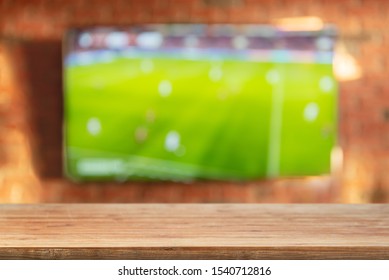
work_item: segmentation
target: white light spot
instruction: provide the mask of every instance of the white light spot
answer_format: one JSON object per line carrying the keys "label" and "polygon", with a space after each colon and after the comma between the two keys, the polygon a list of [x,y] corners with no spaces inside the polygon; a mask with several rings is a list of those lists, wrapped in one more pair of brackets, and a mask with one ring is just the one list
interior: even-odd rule
{"label": "white light spot", "polygon": [[101,131],[101,124],[99,120],[100,119],[94,118],[90,118],[87,123],[87,130],[90,134],[94,136],[98,135]]}
{"label": "white light spot", "polygon": [[216,82],[218,81],[222,78],[223,74],[222,69],[219,67],[212,67],[209,72],[209,76],[210,80],[214,81],[212,82]]}
{"label": "white light spot", "polygon": [[273,70],[268,71],[266,75],[266,80],[271,84],[275,84],[279,82],[280,80],[280,76],[278,71],[273,69]]}
{"label": "white light spot", "polygon": [[180,135],[175,131],[170,131],[167,135],[165,139],[165,149],[170,152],[176,152],[180,146]]}
{"label": "white light spot", "polygon": [[108,35],[107,36],[105,40],[107,47],[110,48],[116,49],[125,48],[129,43],[129,37],[127,33],[123,32],[113,32]]}
{"label": "white light spot", "polygon": [[239,49],[245,49],[247,48],[249,43],[247,38],[244,36],[240,35],[233,38],[233,40],[232,45],[233,43],[234,48]]}
{"label": "white light spot", "polygon": [[197,46],[198,46],[199,42],[199,40],[196,36],[192,35],[190,35],[186,37],[185,36],[184,43],[187,48],[193,48]]}
{"label": "white light spot", "polygon": [[313,102],[312,102],[308,104],[307,104],[304,110],[304,117],[306,121],[311,122],[315,121],[319,113],[319,108],[317,104]]}
{"label": "white light spot", "polygon": [[146,32],[139,34],[136,39],[136,43],[141,47],[150,49],[154,49],[158,48],[162,45],[163,41],[163,35],[158,32]]}
{"label": "white light spot", "polygon": [[152,60],[148,59],[145,59],[141,61],[140,68],[143,73],[147,74],[152,72],[154,68],[154,65]]}
{"label": "white light spot", "polygon": [[334,85],[334,82],[332,78],[328,76],[325,76],[321,78],[319,82],[320,89],[324,92],[329,92],[333,89]]}
{"label": "white light spot", "polygon": [[88,48],[92,46],[93,42],[93,38],[90,33],[83,33],[79,38],[79,42],[78,40],[79,45],[83,48]]}
{"label": "white light spot", "polygon": [[164,80],[159,83],[158,90],[160,94],[162,97],[166,97],[170,95],[172,91],[172,87],[171,83],[167,80]]}
{"label": "white light spot", "polygon": [[333,46],[333,40],[331,38],[325,37],[321,37],[317,39],[315,43],[316,43],[316,47],[321,50],[328,51],[326,50],[331,50]]}

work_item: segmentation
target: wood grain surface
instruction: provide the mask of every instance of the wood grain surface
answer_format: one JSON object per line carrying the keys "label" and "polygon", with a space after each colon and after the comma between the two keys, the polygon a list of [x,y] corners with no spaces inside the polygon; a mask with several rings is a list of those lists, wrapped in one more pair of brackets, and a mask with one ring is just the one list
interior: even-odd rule
{"label": "wood grain surface", "polygon": [[35,204],[33,205],[0,205],[0,259],[389,259],[389,205],[355,205],[317,204],[313,205],[295,204],[284,205],[232,204]]}

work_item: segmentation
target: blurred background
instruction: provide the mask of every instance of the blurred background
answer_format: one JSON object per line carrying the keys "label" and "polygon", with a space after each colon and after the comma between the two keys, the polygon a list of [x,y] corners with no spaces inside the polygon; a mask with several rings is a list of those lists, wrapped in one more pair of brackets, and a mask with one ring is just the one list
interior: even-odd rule
{"label": "blurred background", "polygon": [[[81,202],[175,202],[194,202],[305,203],[383,203],[389,201],[389,121],[389,63],[387,51],[389,46],[388,16],[389,3],[384,0],[233,0],[123,1],[49,0],[13,1],[1,0],[0,5],[0,203]],[[163,182],[101,182],[75,183],[63,176],[63,114],[62,39],[65,32],[72,27],[86,27],[100,25],[122,25],[152,23],[226,23],[266,24],[279,23],[281,19],[306,17],[308,16],[336,25],[339,35],[335,55],[334,67],[339,83],[339,143],[342,149],[342,155],[338,155],[338,164],[332,175],[308,177],[257,180],[244,182],[200,181],[193,183]]]}

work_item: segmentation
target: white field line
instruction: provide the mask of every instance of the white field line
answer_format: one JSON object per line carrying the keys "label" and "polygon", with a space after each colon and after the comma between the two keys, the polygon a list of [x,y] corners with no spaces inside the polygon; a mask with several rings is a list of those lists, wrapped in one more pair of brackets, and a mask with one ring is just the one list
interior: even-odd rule
{"label": "white field line", "polygon": [[[130,155],[112,152],[104,151],[74,147],[68,147],[68,151],[72,153],[83,152],[102,153],[110,156],[117,157],[121,160],[124,160],[123,157],[129,161],[133,161],[132,166],[142,167],[149,169],[154,169],[160,171],[177,171],[187,173],[187,175],[191,175],[195,172],[203,172],[209,175],[221,176],[224,174],[228,174],[233,176],[237,174],[235,170],[223,170],[185,163],[181,163],[169,160],[154,158],[143,157],[143,156]],[[86,158],[82,160],[92,160],[95,158]],[[104,160],[104,158],[97,158],[100,160]],[[158,168],[158,166],[162,166],[162,168]],[[126,164],[130,164],[127,161]]]}
{"label": "white field line", "polygon": [[283,74],[279,67],[272,71],[277,71],[278,75],[278,81],[272,83],[272,102],[271,107],[270,126],[269,145],[267,171],[267,177],[275,177],[279,175],[280,163],[281,136],[283,108],[284,90],[282,82],[283,78]]}

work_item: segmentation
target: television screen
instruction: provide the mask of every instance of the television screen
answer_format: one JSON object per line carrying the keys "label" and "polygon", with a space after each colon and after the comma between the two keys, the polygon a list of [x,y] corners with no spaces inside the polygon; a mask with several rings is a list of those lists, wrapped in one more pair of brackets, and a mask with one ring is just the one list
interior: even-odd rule
{"label": "television screen", "polygon": [[335,33],[331,25],[319,30],[289,31],[266,25],[153,24],[106,28],[97,27],[69,30],[64,43],[65,153],[66,175],[77,180],[162,180],[185,181],[197,179],[228,180],[250,180],[269,177],[317,175],[330,173],[330,155],[337,138],[337,84],[334,78],[332,64]]}

